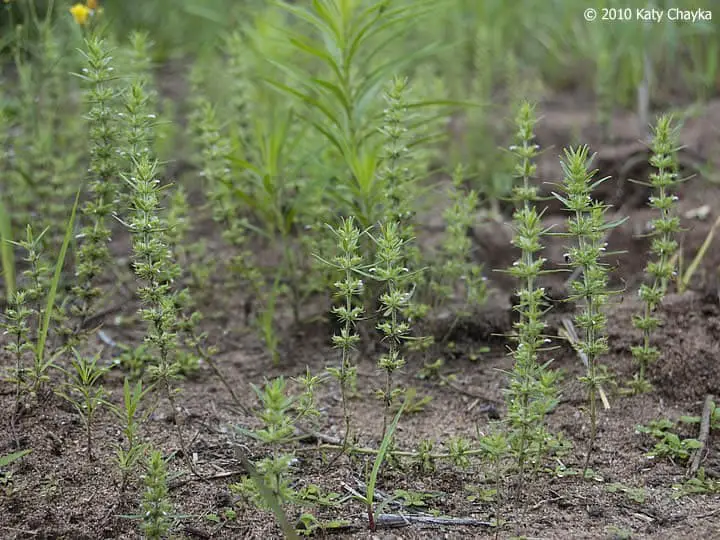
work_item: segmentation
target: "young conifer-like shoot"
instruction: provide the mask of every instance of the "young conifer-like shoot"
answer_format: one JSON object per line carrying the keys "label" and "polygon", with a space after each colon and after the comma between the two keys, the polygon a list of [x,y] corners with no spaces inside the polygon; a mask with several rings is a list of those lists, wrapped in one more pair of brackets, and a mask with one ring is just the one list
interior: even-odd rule
{"label": "young conifer-like shoot", "polygon": [[553,193],[571,214],[567,221],[567,232],[562,234],[574,240],[565,255],[569,266],[580,271],[580,276],[572,282],[568,301],[580,303],[581,312],[575,316],[575,323],[581,330],[580,340],[577,346],[586,365],[586,375],[580,379],[587,389],[590,437],[588,450],[584,464],[584,477],[587,470],[597,435],[597,425],[599,412],[598,398],[603,398],[602,384],[607,378],[606,370],[600,363],[600,357],[608,351],[606,331],[607,319],[603,309],[609,298],[607,265],[600,261],[606,252],[605,234],[607,230],[619,224],[606,222],[607,204],[592,199],[592,190],[606,179],[593,180],[597,171],[588,169],[591,159],[587,145],[571,149],[566,149],[561,162],[565,178],[561,187],[562,194]]}
{"label": "young conifer-like shoot", "polygon": [[640,286],[639,295],[644,304],[644,313],[633,318],[633,325],[642,331],[642,344],[632,347],[632,353],[638,365],[638,370],[632,383],[633,389],[637,392],[644,392],[651,388],[646,376],[648,367],[657,360],[660,354],[659,350],[651,344],[651,336],[660,323],[659,319],[653,314],[666,294],[668,282],[673,278],[675,271],[673,256],[679,246],[675,238],[680,228],[679,218],[672,213],[678,197],[671,192],[678,182],[676,170],[676,160],[677,144],[671,116],[663,115],[656,124],[651,145],[652,155],[649,162],[657,171],[650,174],[650,183],[655,191],[649,200],[649,206],[657,211],[658,216],[651,221],[651,231],[652,241],[650,249],[654,259],[648,262],[645,270],[650,282]]}
{"label": "young conifer-like shoot", "polygon": [[540,148],[534,143],[535,110],[530,103],[524,101],[517,116],[515,143],[510,149],[516,158],[515,175],[522,182],[513,189],[516,207],[513,217],[514,237],[512,243],[520,252],[520,257],[509,270],[510,274],[518,280],[517,303],[514,307],[520,318],[515,324],[516,333],[513,337],[517,344],[512,351],[514,364],[507,393],[508,418],[512,431],[511,442],[517,459],[519,474],[518,491],[521,490],[524,474],[529,460],[542,457],[537,455],[531,455],[533,449],[545,448],[541,440],[544,436],[544,418],[554,405],[552,393],[547,391],[542,382],[543,366],[538,364],[538,352],[545,342],[543,334],[545,324],[542,319],[545,311],[544,288],[537,286],[545,259],[537,254],[542,250],[541,238],[547,231],[543,228],[541,217],[534,206],[538,198],[537,189],[530,183],[537,169],[534,161]]}

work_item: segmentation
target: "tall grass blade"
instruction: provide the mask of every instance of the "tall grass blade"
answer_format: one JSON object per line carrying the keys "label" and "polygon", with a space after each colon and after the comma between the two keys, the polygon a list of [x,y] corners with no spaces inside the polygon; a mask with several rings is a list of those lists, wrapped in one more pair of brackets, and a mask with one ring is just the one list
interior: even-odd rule
{"label": "tall grass blade", "polygon": [[415,395],[415,389],[408,389],[402,404],[388,428],[380,447],[373,466],[368,483],[366,493],[366,501],[369,521],[371,530],[375,529],[372,504],[374,500],[374,492],[380,468],[393,438],[394,432],[405,409],[406,405],[412,401]]}
{"label": "tall grass blade", "polygon": [[42,325],[38,333],[38,338],[36,348],[36,355],[38,360],[38,364],[42,365],[45,346],[49,329],[53,307],[54,309],[57,291],[66,255],[73,233],[76,213],[83,186],[82,183],[76,194],[75,199],[67,225],[63,242],[58,256],[52,281],[48,292]]}
{"label": "tall grass blade", "polygon": [[0,198],[0,257],[2,265],[3,279],[5,286],[5,295],[8,303],[11,303],[14,296],[16,287],[15,274],[15,266],[14,251],[12,245],[12,240],[11,217],[4,202]]}

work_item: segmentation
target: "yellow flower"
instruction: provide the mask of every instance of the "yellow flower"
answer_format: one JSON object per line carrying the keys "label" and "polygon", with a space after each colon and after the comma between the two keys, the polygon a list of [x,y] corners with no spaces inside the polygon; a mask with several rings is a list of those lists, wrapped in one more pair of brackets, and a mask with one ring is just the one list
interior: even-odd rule
{"label": "yellow flower", "polygon": [[76,3],[69,9],[76,23],[81,26],[86,24],[90,15],[92,11],[89,7],[84,4]]}
{"label": "yellow flower", "polygon": [[96,10],[98,6],[98,0],[87,0],[86,3],[87,7],[92,10]]}

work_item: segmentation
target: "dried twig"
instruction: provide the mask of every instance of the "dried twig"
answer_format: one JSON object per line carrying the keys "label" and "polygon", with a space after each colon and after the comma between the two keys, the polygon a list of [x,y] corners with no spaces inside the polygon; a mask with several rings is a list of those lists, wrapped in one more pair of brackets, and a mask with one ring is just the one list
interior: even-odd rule
{"label": "dried twig", "polygon": [[[586,354],[576,347],[579,341],[578,335],[570,318],[565,317],[561,320],[564,327],[564,333],[561,329],[561,334],[569,341],[578,354],[585,367],[588,368],[588,359]],[[602,387],[598,386],[598,392],[604,407],[606,410],[610,409],[610,405],[606,395]]]}
{"label": "dried twig", "polygon": [[[488,396],[484,394],[480,394],[466,390],[461,386],[455,383],[448,377],[441,375],[441,382],[445,384],[449,387],[458,392],[466,396],[481,400],[487,403],[497,405],[504,405],[504,402],[498,399]],[[483,412],[487,412],[484,408]]]}
{"label": "dried twig", "polygon": [[376,518],[376,528],[399,528],[409,526],[413,524],[424,524],[446,526],[461,526],[490,527],[494,525],[490,522],[482,521],[470,518],[440,517],[410,514],[378,514]]}
{"label": "dried twig", "polygon": [[714,403],[712,394],[708,394],[705,398],[700,427],[698,440],[701,446],[695,450],[688,471],[688,477],[694,477],[698,470],[707,446],[707,441],[710,431],[710,426]]}

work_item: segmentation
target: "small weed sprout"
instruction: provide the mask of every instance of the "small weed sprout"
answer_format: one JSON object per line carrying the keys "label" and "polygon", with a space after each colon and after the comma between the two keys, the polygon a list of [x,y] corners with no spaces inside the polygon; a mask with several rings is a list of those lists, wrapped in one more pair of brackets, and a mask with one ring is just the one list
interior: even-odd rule
{"label": "small weed sprout", "polygon": [[668,284],[675,274],[675,265],[673,257],[679,247],[675,237],[680,229],[680,220],[672,213],[678,197],[670,192],[677,184],[676,159],[677,144],[671,116],[664,115],[657,121],[651,146],[652,153],[650,164],[658,171],[651,173],[650,180],[654,192],[649,201],[649,205],[658,212],[659,216],[651,221],[652,236],[651,251],[655,256],[655,260],[648,262],[645,270],[652,283],[640,285],[639,295],[644,304],[643,314],[633,317],[633,325],[642,332],[642,344],[632,347],[632,354],[638,365],[638,370],[631,384],[634,391],[638,393],[648,391],[651,387],[646,378],[648,366],[656,361],[660,354],[659,350],[651,344],[651,336],[660,324],[659,319],[653,315],[666,293]]}
{"label": "small weed sprout", "polygon": [[64,390],[57,392],[71,404],[81,416],[85,429],[87,447],[86,452],[88,460],[93,460],[92,430],[94,417],[101,406],[106,405],[106,392],[101,383],[101,379],[109,369],[98,365],[99,354],[95,355],[91,359],[73,349],[74,357],[71,361],[71,369],[58,368],[68,377]]}
{"label": "small weed sprout", "polygon": [[[51,271],[43,256],[42,239],[47,229],[37,236],[29,224],[26,229],[26,240],[11,243],[22,248],[26,254],[23,260],[28,266],[22,275],[25,286],[16,290],[12,298],[11,306],[5,313],[5,321],[1,327],[14,338],[4,348],[15,357],[16,410],[19,409],[22,390],[29,390],[35,393],[39,392],[48,378],[45,372],[46,368],[31,341],[32,328],[39,329],[44,317],[43,298],[49,287]],[[26,352],[33,352],[33,365],[30,370],[23,367],[23,358]],[[26,381],[26,371],[31,380]]]}
{"label": "small weed sprout", "polygon": [[273,500],[268,500],[266,495],[258,484],[257,478],[251,476],[243,478],[241,482],[230,486],[231,490],[246,495],[257,507],[274,510],[273,506],[278,503],[283,506],[296,501],[299,495],[293,486],[292,466],[295,461],[295,456],[282,450],[283,446],[295,440],[297,427],[300,422],[318,415],[315,400],[315,387],[321,382],[320,378],[309,373],[295,380],[303,387],[303,392],[297,396],[290,395],[286,378],[281,377],[268,381],[262,388],[251,385],[262,405],[262,410],[256,415],[262,423],[262,428],[252,430],[237,428],[240,433],[270,446],[271,456],[257,462],[257,470],[264,486],[268,487],[273,495]]}
{"label": "small weed sprout", "polygon": [[331,230],[337,238],[340,254],[327,264],[343,273],[342,279],[335,283],[337,298],[345,303],[333,307],[333,311],[342,326],[339,333],[333,336],[333,345],[341,351],[341,364],[339,368],[329,368],[328,372],[339,381],[340,386],[345,429],[342,452],[346,451],[350,435],[351,421],[348,399],[348,393],[356,378],[356,367],[352,364],[351,355],[360,340],[356,327],[357,323],[362,317],[364,309],[362,303],[358,301],[363,294],[364,284],[358,273],[363,269],[362,258],[359,254],[361,233],[356,227],[352,217],[348,219],[343,219],[339,228]]}
{"label": "small weed sprout", "polygon": [[21,289],[13,292],[9,306],[4,312],[4,320],[0,326],[11,338],[4,346],[5,350],[15,358],[15,366],[11,381],[15,382],[15,407],[13,415],[13,425],[16,415],[20,410],[22,393],[25,382],[25,369],[23,365],[23,360],[26,353],[33,351],[33,345],[30,341],[30,328],[29,323],[34,312],[28,307],[28,296],[25,290]]}
{"label": "small weed sprout", "polygon": [[515,325],[516,334],[511,337],[518,343],[512,351],[514,363],[507,392],[508,418],[512,430],[511,443],[517,458],[519,475],[518,495],[522,488],[524,475],[528,461],[541,459],[541,455],[533,455],[531,450],[544,448],[542,441],[546,436],[544,426],[545,418],[556,402],[553,390],[544,387],[543,366],[538,364],[538,351],[544,346],[544,289],[537,284],[545,259],[536,255],[542,249],[541,238],[547,231],[543,229],[541,217],[533,203],[538,200],[537,190],[530,182],[536,171],[534,160],[538,153],[538,147],[533,140],[536,121],[534,108],[529,102],[523,102],[516,120],[517,130],[515,143],[510,149],[516,158],[515,175],[523,183],[514,188],[514,197],[517,205],[513,217],[514,238],[512,244],[520,250],[520,258],[514,262],[508,272],[519,281],[518,302],[513,308],[520,316]]}
{"label": "small weed sprout", "polygon": [[138,418],[139,407],[142,400],[152,387],[144,388],[141,380],[136,381],[132,386],[126,376],[123,387],[123,402],[122,407],[112,406],[111,410],[121,423],[122,432],[126,440],[126,446],[116,444],[116,461],[120,469],[121,475],[120,494],[124,493],[130,476],[140,461],[147,446],[139,440],[138,432],[144,417]]}
{"label": "small weed sprout", "polygon": [[153,450],[146,463],[146,473],[144,479],[145,488],[142,501],[142,521],[141,528],[146,538],[150,540],[159,540],[166,537],[170,533],[171,523],[172,506],[169,500],[169,492],[167,482],[167,466],[160,451]]}
{"label": "small weed sprout", "polygon": [[495,484],[494,490],[495,518],[496,537],[499,530],[502,524],[501,516],[502,500],[503,463],[512,448],[510,442],[504,433],[498,432],[481,437],[480,442],[480,448],[483,452],[483,456],[489,461],[492,467]]}
{"label": "small weed sprout", "polygon": [[82,240],[77,253],[76,282],[73,293],[78,302],[72,314],[79,318],[75,333],[75,341],[92,311],[101,291],[96,282],[110,260],[109,243],[111,234],[107,221],[114,209],[117,196],[118,165],[116,156],[118,144],[116,114],[114,104],[116,93],[113,84],[115,80],[113,60],[102,39],[91,37],[86,40],[86,51],[82,52],[87,64],[80,76],[87,84],[85,102],[91,107],[88,113],[90,150],[89,187],[91,197],[81,209],[86,221],[81,234]]}
{"label": "small weed sprout", "polygon": [[601,356],[607,352],[608,346],[605,331],[607,320],[603,308],[607,303],[609,295],[607,266],[600,261],[606,253],[605,232],[622,222],[606,222],[605,215],[608,208],[603,202],[592,200],[591,191],[606,179],[592,180],[596,172],[589,170],[589,150],[586,145],[572,149],[567,149],[561,162],[564,174],[564,181],[561,187],[562,194],[552,193],[571,214],[567,221],[567,233],[558,233],[573,239],[574,243],[569,249],[567,256],[569,266],[582,270],[580,278],[572,282],[568,301],[582,301],[582,312],[575,317],[575,323],[581,330],[580,340],[577,346],[586,359],[586,375],[580,379],[587,389],[588,403],[588,413],[590,420],[590,438],[583,471],[585,477],[597,435],[598,411],[598,397],[601,393],[602,382],[608,379],[607,371],[599,362]]}

